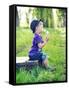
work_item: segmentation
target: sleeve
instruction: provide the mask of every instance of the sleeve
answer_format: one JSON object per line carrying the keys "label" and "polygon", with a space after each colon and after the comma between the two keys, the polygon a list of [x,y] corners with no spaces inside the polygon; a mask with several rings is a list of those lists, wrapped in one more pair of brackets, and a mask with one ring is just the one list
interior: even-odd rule
{"label": "sleeve", "polygon": [[35,44],[42,43],[43,41],[42,42],[42,37],[39,36],[35,38]]}

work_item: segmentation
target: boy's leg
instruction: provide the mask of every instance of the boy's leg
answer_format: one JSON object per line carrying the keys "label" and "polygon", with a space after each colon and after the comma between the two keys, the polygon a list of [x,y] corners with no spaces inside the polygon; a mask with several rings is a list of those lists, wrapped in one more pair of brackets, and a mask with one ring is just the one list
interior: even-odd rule
{"label": "boy's leg", "polygon": [[48,61],[48,59],[44,59],[46,60],[43,60],[43,68],[44,66],[47,70],[52,71],[53,71],[57,68],[49,66]]}
{"label": "boy's leg", "polygon": [[46,58],[47,59],[43,60],[42,64],[44,67],[48,67],[48,59]]}
{"label": "boy's leg", "polygon": [[48,58],[46,53],[42,52],[42,65],[46,67],[48,66]]}

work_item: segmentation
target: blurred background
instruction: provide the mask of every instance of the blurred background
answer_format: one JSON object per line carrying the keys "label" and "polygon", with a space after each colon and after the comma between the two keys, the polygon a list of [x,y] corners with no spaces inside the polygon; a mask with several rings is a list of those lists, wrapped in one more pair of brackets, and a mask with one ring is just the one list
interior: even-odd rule
{"label": "blurred background", "polygon": [[33,19],[41,19],[44,23],[44,27],[53,28],[65,27],[66,25],[66,9],[60,9],[46,8],[36,8],[32,7],[34,8],[30,7],[17,7],[16,12],[16,17],[17,15],[16,20],[16,25],[21,27],[28,28],[30,24]]}

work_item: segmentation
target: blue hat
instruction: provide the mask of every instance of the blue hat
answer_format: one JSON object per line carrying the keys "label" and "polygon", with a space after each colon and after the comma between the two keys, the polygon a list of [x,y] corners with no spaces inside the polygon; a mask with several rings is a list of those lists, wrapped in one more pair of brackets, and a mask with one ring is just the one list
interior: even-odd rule
{"label": "blue hat", "polygon": [[30,25],[30,27],[34,34],[36,27],[37,25],[38,27],[38,25],[40,21],[41,20],[33,20]]}

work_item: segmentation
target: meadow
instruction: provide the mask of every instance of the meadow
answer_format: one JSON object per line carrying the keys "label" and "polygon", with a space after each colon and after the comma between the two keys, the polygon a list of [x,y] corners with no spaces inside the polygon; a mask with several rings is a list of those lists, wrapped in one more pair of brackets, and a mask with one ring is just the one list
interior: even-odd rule
{"label": "meadow", "polygon": [[[46,31],[49,31],[49,40],[46,46],[43,47],[43,50],[46,54],[47,52],[48,58],[48,60],[49,64],[56,67],[56,70],[53,72],[48,71],[44,69],[43,68],[38,66],[37,68],[35,67],[30,71],[28,71],[24,69],[20,70],[16,69],[16,83],[31,83],[42,82],[46,82],[61,81],[65,81],[66,79],[66,55],[65,57],[66,53],[66,49],[65,46],[66,48],[65,43],[66,43],[65,34],[64,28],[55,29],[51,28],[44,28],[44,32],[42,33],[43,39],[46,37]],[[29,28],[25,28],[17,27],[16,34],[16,56],[19,57],[28,56],[28,52],[31,47],[32,43],[33,36],[34,36],[30,29]]]}

